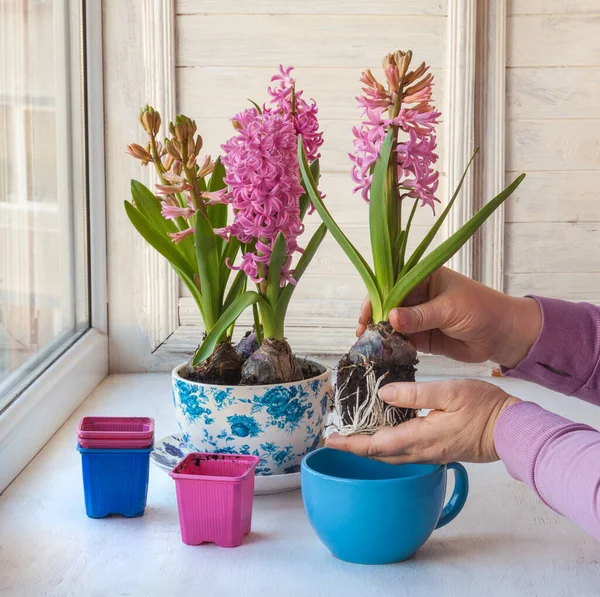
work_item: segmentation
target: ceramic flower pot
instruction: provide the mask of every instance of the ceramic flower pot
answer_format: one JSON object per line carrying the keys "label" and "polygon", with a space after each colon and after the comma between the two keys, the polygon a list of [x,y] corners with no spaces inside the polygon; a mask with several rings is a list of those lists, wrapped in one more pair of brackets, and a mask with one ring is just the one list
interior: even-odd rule
{"label": "ceramic flower pot", "polygon": [[179,375],[185,364],[180,365],[173,370],[173,396],[177,421],[186,443],[198,452],[209,452],[254,455],[261,459],[256,469],[256,475],[272,475],[299,472],[302,457],[319,446],[324,417],[332,390],[331,371],[325,367],[313,362],[323,373],[315,377],[291,383],[261,386],[227,386],[204,384],[187,380]]}

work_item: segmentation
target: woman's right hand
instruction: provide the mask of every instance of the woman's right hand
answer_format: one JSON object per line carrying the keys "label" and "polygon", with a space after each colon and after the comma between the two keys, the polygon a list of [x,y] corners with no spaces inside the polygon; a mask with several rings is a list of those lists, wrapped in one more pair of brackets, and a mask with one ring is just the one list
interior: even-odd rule
{"label": "woman's right hand", "polygon": [[[394,329],[408,336],[417,349],[422,352],[445,356],[455,360],[472,363],[489,360],[512,369],[526,356],[537,338],[541,328],[541,311],[535,299],[511,297],[491,289],[449,269],[443,267],[435,272],[409,295],[402,306],[390,311],[389,320]],[[362,304],[357,335],[362,334],[371,317],[371,308],[368,298]]]}

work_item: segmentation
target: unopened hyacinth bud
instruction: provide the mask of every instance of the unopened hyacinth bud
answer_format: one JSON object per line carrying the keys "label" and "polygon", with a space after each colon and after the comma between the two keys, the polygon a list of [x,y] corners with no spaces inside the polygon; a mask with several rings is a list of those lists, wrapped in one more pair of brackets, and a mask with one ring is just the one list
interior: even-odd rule
{"label": "unopened hyacinth bud", "polygon": [[190,156],[194,156],[195,158],[195,143],[194,139],[191,135],[188,139],[187,144],[187,155]]}
{"label": "unopened hyacinth bud", "polygon": [[188,117],[180,114],[176,116],[175,122],[170,124],[170,131],[180,143],[187,142],[195,133],[197,129],[195,122]]}
{"label": "unopened hyacinth bud", "polygon": [[126,152],[130,155],[141,161],[143,165],[147,165],[152,159],[151,153],[144,148],[138,144],[134,143],[128,145]]}
{"label": "unopened hyacinth bud", "polygon": [[398,65],[393,54],[389,54],[385,56],[382,66],[384,73],[389,84],[391,90],[395,91],[398,89],[400,81]]}
{"label": "unopened hyacinth bud", "polygon": [[182,171],[182,165],[181,161],[175,161],[172,167],[172,171],[174,174],[181,175]]}
{"label": "unopened hyacinth bud", "polygon": [[167,153],[171,156],[176,160],[181,162],[182,158],[179,145],[176,140],[165,139],[165,146]]}
{"label": "unopened hyacinth bud", "polygon": [[202,135],[198,135],[195,142],[194,153],[194,155],[198,156],[203,146],[203,140],[201,136]]}
{"label": "unopened hyacinth bud", "polygon": [[174,159],[172,155],[168,154],[167,154],[165,158],[163,163],[165,170],[169,171],[172,167],[175,160]]}
{"label": "unopened hyacinth bud", "polygon": [[210,156],[206,156],[203,163],[198,172],[197,175],[198,178],[203,178],[213,172],[215,168],[215,163],[212,161]]}
{"label": "unopened hyacinth bud", "polygon": [[161,122],[161,118],[159,112],[155,110],[150,106],[146,105],[144,109],[141,110],[139,119],[144,129],[148,134],[152,136],[156,136],[160,130]]}

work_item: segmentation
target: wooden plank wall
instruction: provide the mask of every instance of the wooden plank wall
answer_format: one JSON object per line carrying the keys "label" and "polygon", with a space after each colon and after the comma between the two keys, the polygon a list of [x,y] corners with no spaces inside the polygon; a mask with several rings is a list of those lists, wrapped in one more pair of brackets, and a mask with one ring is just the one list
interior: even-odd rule
{"label": "wooden plank wall", "polygon": [[600,304],[600,3],[596,0],[512,0],[508,20],[507,94],[507,178],[511,179],[520,171],[527,171],[527,178],[516,196],[507,202],[505,247],[506,257],[506,291],[518,295],[533,293],[571,300],[584,300]]}
{"label": "wooden plank wall", "polygon": [[[378,73],[383,55],[396,49],[412,49],[417,61],[428,61],[436,77],[435,99],[439,108],[443,108],[445,69],[447,58],[447,5],[443,0],[375,0],[371,2],[324,0],[248,0],[243,3],[232,0],[180,0],[177,4],[177,94],[178,110],[196,119],[208,152],[216,156],[220,146],[233,132],[229,119],[248,105],[246,97],[261,103],[266,100],[266,86],[280,63],[294,66],[298,86],[305,90],[305,96],[318,100],[325,141],[322,151],[322,187],[330,209],[358,247],[366,252],[368,248],[367,206],[358,195],[353,195],[347,154],[352,148],[352,128],[360,120],[355,97],[360,91],[359,75],[367,67]],[[365,292],[360,279],[332,238],[327,238],[299,287],[291,306],[287,332],[297,351],[316,350],[315,342],[325,350],[345,351],[352,339],[360,303]],[[192,299],[182,290],[180,320],[182,325],[198,325],[200,320]],[[422,238],[433,220],[430,208],[423,208],[414,221],[412,247]],[[320,223],[316,214],[307,221],[305,242]],[[327,330],[337,330],[335,345],[323,332]],[[440,173],[444,170],[443,150],[440,142]],[[443,175],[440,197],[444,201]],[[443,135],[443,123],[440,127],[440,139]]]}

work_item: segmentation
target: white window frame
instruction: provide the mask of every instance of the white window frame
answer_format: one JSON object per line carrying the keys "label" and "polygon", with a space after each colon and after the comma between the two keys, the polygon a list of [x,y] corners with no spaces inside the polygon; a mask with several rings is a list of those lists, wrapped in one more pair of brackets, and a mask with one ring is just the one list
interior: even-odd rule
{"label": "white window frame", "polygon": [[37,377],[0,416],[0,493],[5,489],[108,373],[108,344],[105,183],[104,164],[104,133],[102,23],[101,0],[84,0],[86,80],[87,165],[90,321],[90,327]]}

